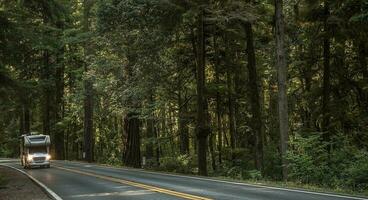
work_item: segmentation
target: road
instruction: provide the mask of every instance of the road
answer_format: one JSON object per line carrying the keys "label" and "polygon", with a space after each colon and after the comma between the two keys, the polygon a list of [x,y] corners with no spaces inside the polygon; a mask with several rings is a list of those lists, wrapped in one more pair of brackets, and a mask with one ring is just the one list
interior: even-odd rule
{"label": "road", "polygon": [[207,200],[213,199],[230,200],[362,200],[365,198],[349,197],[331,194],[325,194],[296,190],[292,190],[269,187],[256,186],[240,183],[209,179],[205,178],[166,174],[134,169],[118,168],[107,167],[99,165],[64,161],[53,161],[50,169],[35,169],[25,170],[20,166],[18,162],[11,162],[0,159],[0,164],[5,164],[15,167],[24,171],[45,185],[63,199],[86,199],[90,200],[105,199],[122,199],[137,200],[141,199],[154,200],[174,200],[178,199]]}

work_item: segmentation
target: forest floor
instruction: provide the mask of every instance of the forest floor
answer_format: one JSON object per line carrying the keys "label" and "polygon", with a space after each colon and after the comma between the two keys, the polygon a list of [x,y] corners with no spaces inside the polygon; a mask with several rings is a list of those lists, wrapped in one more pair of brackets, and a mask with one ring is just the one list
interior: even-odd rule
{"label": "forest floor", "polygon": [[50,200],[50,198],[44,193],[40,187],[39,187],[25,175],[12,169],[0,165],[0,196],[2,200],[22,200],[26,199],[35,200]]}

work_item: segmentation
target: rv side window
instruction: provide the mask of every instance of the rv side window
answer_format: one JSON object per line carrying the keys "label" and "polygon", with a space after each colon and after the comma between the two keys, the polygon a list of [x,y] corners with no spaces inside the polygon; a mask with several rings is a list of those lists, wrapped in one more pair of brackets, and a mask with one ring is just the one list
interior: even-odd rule
{"label": "rv side window", "polygon": [[29,152],[30,154],[39,153],[47,153],[47,147],[43,146],[38,146],[40,147],[31,147],[29,148]]}

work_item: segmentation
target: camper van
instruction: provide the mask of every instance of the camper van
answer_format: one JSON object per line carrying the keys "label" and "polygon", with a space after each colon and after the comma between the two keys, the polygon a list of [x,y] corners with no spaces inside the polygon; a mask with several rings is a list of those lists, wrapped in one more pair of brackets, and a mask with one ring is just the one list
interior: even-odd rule
{"label": "camper van", "polygon": [[24,168],[31,168],[35,166],[44,167],[50,168],[50,158],[51,160],[50,151],[50,137],[47,135],[22,135],[20,138],[20,155],[21,163]]}

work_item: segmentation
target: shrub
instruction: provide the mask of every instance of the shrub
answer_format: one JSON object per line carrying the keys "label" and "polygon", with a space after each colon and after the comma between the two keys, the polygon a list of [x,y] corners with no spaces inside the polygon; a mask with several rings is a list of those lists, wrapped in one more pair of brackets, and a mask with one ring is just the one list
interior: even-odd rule
{"label": "shrub", "polygon": [[321,133],[312,133],[303,137],[297,133],[291,143],[291,147],[288,153],[289,167],[289,178],[294,181],[304,183],[308,183],[336,188],[342,188],[357,191],[363,191],[368,189],[368,153],[351,145],[348,139],[343,134],[335,133],[330,145],[332,146],[330,153],[328,153],[326,143],[322,142]]}
{"label": "shrub", "polygon": [[321,134],[317,133],[312,133],[305,137],[303,137],[297,133],[294,139],[291,143],[292,148],[289,151],[287,157],[289,161],[289,173],[290,179],[298,182],[305,183],[321,183],[328,172],[327,161],[328,155],[326,151],[326,144],[321,141]]}
{"label": "shrub", "polygon": [[355,155],[355,160],[345,171],[345,180],[349,187],[356,191],[364,191],[368,190],[368,153],[363,151],[361,151]]}
{"label": "shrub", "polygon": [[186,155],[179,155],[181,156],[173,157],[164,157],[160,158],[160,165],[159,170],[181,173],[192,174],[195,172],[195,166],[193,157]]}

